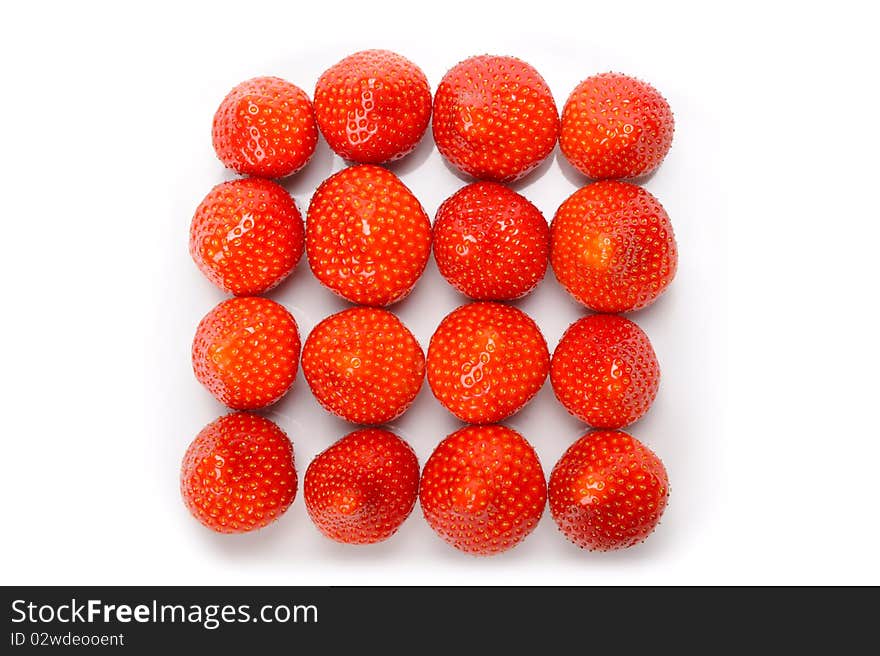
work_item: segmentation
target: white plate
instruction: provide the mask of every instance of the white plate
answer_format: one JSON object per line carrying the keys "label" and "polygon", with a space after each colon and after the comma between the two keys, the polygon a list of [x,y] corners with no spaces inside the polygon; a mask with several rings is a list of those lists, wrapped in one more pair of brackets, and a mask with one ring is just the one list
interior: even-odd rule
{"label": "white plate", "polygon": [[[704,117],[672,83],[673,74],[650,80],[668,97],[677,118],[677,134],[668,160],[645,185],[668,209],[681,251],[679,275],[667,293],[649,309],[629,315],[651,336],[662,367],[660,395],[649,414],[629,430],[656,451],[668,467],[672,492],[669,507],[658,530],[644,544],[626,552],[607,555],[586,554],[564,540],[547,512],[535,532],[514,550],[491,559],[477,559],[459,553],[440,540],[424,522],[419,505],[398,533],[385,543],[363,547],[337,544],[323,537],[312,525],[304,509],[301,485],[294,505],[277,523],[249,536],[215,535],[190,518],[180,503],[176,487],[176,466],[188,442],[202,426],[225,411],[191,376],[187,351],[196,322],[224,296],[202,277],[186,256],[187,220],[201,197],[217,181],[234,178],[213,156],[207,132],[213,107],[239,79],[215,74],[216,82],[206,89],[200,108],[181,108],[188,118],[203,126],[206,146],[191,154],[190,166],[174,184],[178,194],[174,207],[177,229],[167,276],[178,288],[179,297],[170,299],[166,314],[178,316],[166,335],[170,353],[163,359],[174,375],[164,409],[175,417],[175,430],[159,442],[163,495],[155,501],[175,519],[170,537],[191,557],[222,565],[273,571],[285,582],[398,581],[432,578],[441,571],[444,582],[467,582],[477,572],[501,573],[509,567],[562,571],[575,568],[576,580],[587,582],[597,569],[641,566],[687,545],[699,528],[694,519],[707,512],[712,481],[703,465],[712,446],[705,429],[712,404],[698,398],[705,393],[706,362],[711,360],[705,327],[714,319],[708,312],[714,294],[700,273],[701,260],[711,256],[693,245],[712,220],[705,207],[711,191],[691,185],[688,168],[705,154]],[[292,391],[264,414],[276,421],[293,439],[300,481],[312,457],[356,427],[326,413],[313,398],[300,372]],[[568,445],[588,429],[557,404],[548,381],[533,402],[505,423],[521,432],[535,447],[547,475]],[[443,200],[468,182],[447,166],[434,145],[429,131],[414,153],[390,167],[417,196],[432,219]],[[424,349],[442,317],[468,300],[454,291],[439,274],[433,259],[410,297],[390,308],[410,327]],[[291,278],[267,295],[293,311],[304,338],[319,320],[349,305],[318,284],[304,258]],[[434,399],[426,383],[413,406],[390,427],[412,444],[422,465],[440,440],[462,425]],[[552,351],[567,326],[587,312],[563,291],[550,270],[535,292],[515,304],[535,318]],[[564,161],[558,149],[537,171],[512,186],[539,207],[549,222],[559,204],[586,181]],[[542,48],[523,48],[513,53],[532,63],[547,78],[560,109],[576,81],[596,71],[590,68],[577,69]],[[283,182],[304,214],[316,185],[346,165],[322,140],[307,169]],[[253,65],[253,75],[268,70],[311,91],[320,70],[353,50],[340,45],[330,52],[315,52],[278,66]],[[409,49],[403,53],[425,69],[434,88],[445,70],[466,54]],[[690,319],[696,310],[703,315],[697,323]]]}

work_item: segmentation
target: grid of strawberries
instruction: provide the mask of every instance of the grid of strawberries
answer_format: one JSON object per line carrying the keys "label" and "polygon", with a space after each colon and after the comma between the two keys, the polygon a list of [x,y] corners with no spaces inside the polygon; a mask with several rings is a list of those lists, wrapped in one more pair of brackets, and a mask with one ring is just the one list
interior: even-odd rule
{"label": "grid of strawberries", "polygon": [[[279,402],[260,412],[283,428],[293,441],[300,484],[307,465],[315,455],[357,427],[325,412],[311,394],[300,369],[292,389]],[[569,445],[589,429],[557,404],[548,379],[539,394],[522,410],[503,422],[523,434],[537,451],[546,475]],[[386,166],[412,190],[432,220],[441,201],[473,180],[444,162],[437,151],[429,128],[416,149],[404,159]],[[424,350],[439,321],[452,310],[470,301],[439,276],[432,254],[425,272],[409,297],[389,308],[412,330]],[[285,306],[296,318],[303,340],[321,319],[352,305],[324,288],[312,276],[304,256],[289,278],[265,295]],[[410,409],[387,427],[408,441],[414,448],[422,466],[438,442],[464,425],[439,405],[426,383]],[[532,201],[549,221],[560,203],[575,190],[590,182],[566,161],[557,147],[535,171],[508,186]],[[562,333],[572,322],[589,313],[562,289],[548,266],[547,274],[536,290],[524,298],[510,302],[536,320],[552,352]],[[302,171],[279,181],[293,196],[303,215],[317,186],[335,172],[349,165],[330,150],[321,136],[313,157]],[[648,415],[626,430],[664,457],[663,438],[652,426],[666,424],[665,417],[674,409],[661,384],[659,396]],[[658,340],[651,325],[665,321],[663,315],[672,313],[664,308],[675,303],[671,289],[649,308],[627,315],[647,331],[653,341],[665,377],[667,373],[662,337]],[[277,524],[296,523],[298,536],[312,528],[304,511],[301,488],[291,510]],[[410,542],[420,540],[408,526],[421,523],[430,532],[420,520],[418,504],[412,516],[390,542]],[[654,189],[656,179],[668,164],[664,163],[659,172],[640,183],[666,205],[680,240],[679,225],[665,198]],[[225,296],[204,281],[198,285],[204,297],[202,314]],[[241,177],[214,162],[216,182]],[[203,414],[205,423],[228,411],[214,401],[215,415]],[[546,511],[538,531],[556,530]],[[281,531],[271,525],[246,540],[272,540],[256,535]],[[559,107],[570,89],[559,89],[551,87]],[[308,90],[309,82],[288,74],[286,78]],[[203,391],[205,406],[211,405],[210,395]],[[441,548],[449,548],[431,534]],[[669,473],[675,491],[674,472]],[[567,543],[558,533],[554,539]],[[193,266],[193,279],[200,276]],[[193,312],[196,323],[202,315]],[[676,157],[674,145],[669,159]],[[204,537],[216,542],[216,536]],[[200,387],[193,378],[192,386]]]}

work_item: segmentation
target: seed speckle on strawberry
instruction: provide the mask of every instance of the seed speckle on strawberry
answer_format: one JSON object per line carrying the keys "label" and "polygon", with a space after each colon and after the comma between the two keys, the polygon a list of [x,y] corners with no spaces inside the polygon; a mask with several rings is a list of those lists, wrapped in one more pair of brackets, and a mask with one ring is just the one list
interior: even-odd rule
{"label": "seed speckle on strawberry", "polygon": [[298,171],[309,161],[316,147],[318,131],[311,102],[305,92],[295,85],[276,77],[257,77],[238,84],[224,99],[214,117],[212,134],[215,151],[224,165],[242,174],[268,178],[282,178]]}
{"label": "seed speckle on strawberry", "polygon": [[420,502],[426,520],[440,537],[457,549],[475,555],[493,555],[511,549],[523,540],[534,530],[544,511],[547,495],[544,473],[533,447],[516,431],[501,425],[466,426],[447,437],[436,448],[425,465],[421,479]]}
{"label": "seed speckle on strawberry", "polygon": [[431,90],[425,75],[418,66],[400,55],[386,50],[364,50],[346,57],[323,73],[318,81],[315,92],[315,113],[319,128],[333,151],[345,159],[356,162],[379,164],[396,160],[411,152],[419,142],[426,130],[430,119],[432,104]]}
{"label": "seed speckle on strawberry", "polygon": [[557,211],[551,225],[551,242],[550,261],[557,279],[576,300],[597,312],[616,313],[637,310],[648,306],[664,292],[674,277],[677,269],[677,247],[671,223],[665,210],[655,197],[639,186],[619,181],[599,181],[581,188],[564,201]]}
{"label": "seed speckle on strawberry", "polygon": [[221,302],[204,317],[198,325],[192,347],[192,364],[197,379],[221,402],[231,408],[245,410],[262,408],[279,400],[293,384],[297,370],[301,344],[295,319],[283,306],[268,299],[257,297],[237,297]]}
{"label": "seed speckle on strawberry", "polygon": [[641,442],[624,432],[599,430],[587,433],[568,449],[553,469],[549,484],[549,500],[551,515],[565,536],[578,546],[593,551],[608,551],[630,547],[641,542],[654,530],[666,508],[669,490],[666,470],[659,458]]}
{"label": "seed speckle on strawberry", "polygon": [[212,189],[198,207],[192,221],[190,235],[190,253],[200,270],[211,282],[225,291],[237,295],[258,295],[275,287],[292,272],[304,252],[304,226],[302,218],[293,199],[283,187],[271,181],[258,178],[246,178],[220,183]]}
{"label": "seed speckle on strawberry", "polygon": [[415,398],[424,380],[425,360],[422,349],[412,334],[394,314],[380,308],[356,307],[335,314],[325,319],[316,326],[306,340],[302,356],[303,373],[315,397],[325,409],[351,422],[372,425],[387,423],[403,414]]}
{"label": "seed speckle on strawberry", "polygon": [[185,504],[194,517],[207,527],[221,533],[240,533],[256,530],[273,522],[288,509],[296,496],[297,482],[292,442],[278,426],[266,418],[247,413],[234,413],[222,417],[205,427],[190,445],[183,459],[180,478],[181,492]]}
{"label": "seed speckle on strawberry", "polygon": [[322,183],[313,196],[307,213],[306,246],[309,264],[315,277],[330,290],[353,303],[371,306],[386,306],[401,300],[410,293],[426,266],[431,246],[431,227],[429,218],[412,192],[390,171],[375,165],[361,165],[347,168],[335,174]]}
{"label": "seed speckle on strawberry", "polygon": [[656,355],[647,334],[634,322],[616,315],[595,314],[578,320],[567,329],[553,354],[550,371],[550,378],[557,399],[572,414],[591,426],[601,428],[619,428],[637,421],[648,411],[656,396],[659,387],[660,371]]}
{"label": "seed speckle on strawberry", "polygon": [[478,424],[498,422],[520,410],[540,389],[548,374],[550,357],[546,343],[538,327],[532,319],[518,308],[498,303],[481,302],[468,304],[455,310],[443,319],[430,341],[427,359],[427,378],[433,394],[450,412],[463,421]]}
{"label": "seed speckle on strawberry", "polygon": [[415,453],[405,441],[387,430],[368,428],[355,431],[342,438],[315,458],[309,466],[304,479],[304,494],[307,511],[314,524],[328,538],[347,544],[370,544],[386,540],[396,532],[412,511],[418,494],[419,466]]}
{"label": "seed speckle on strawberry", "polygon": [[438,210],[434,226],[434,252],[439,270],[446,280],[464,294],[476,300],[512,300],[530,293],[543,278],[547,268],[549,252],[549,227],[541,212],[523,196],[498,183],[478,182],[462,188],[444,202]]}
{"label": "seed speckle on strawberry", "polygon": [[560,147],[564,155],[573,166],[589,178],[600,179],[634,178],[649,174],[659,167],[671,147],[674,129],[674,119],[668,103],[652,86],[634,78],[616,73],[605,73],[587,78],[576,87],[567,100],[563,109],[560,136]]}
{"label": "seed speckle on strawberry", "polygon": [[547,83],[532,66],[514,57],[484,55],[469,58],[450,69],[442,79],[434,98],[433,135],[439,151],[455,167],[464,173],[478,179],[508,182],[521,178],[538,166],[552,151],[556,143],[559,126],[558,110]]}

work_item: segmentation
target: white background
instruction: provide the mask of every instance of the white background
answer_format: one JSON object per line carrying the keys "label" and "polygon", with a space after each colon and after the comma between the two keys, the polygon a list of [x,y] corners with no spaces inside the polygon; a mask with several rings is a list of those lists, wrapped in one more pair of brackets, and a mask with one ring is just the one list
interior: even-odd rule
{"label": "white background", "polygon": [[[2,308],[2,434],[0,583],[239,584],[515,583],[528,584],[880,583],[877,479],[880,456],[876,409],[880,378],[877,343],[878,107],[876,25],[856,3],[838,2],[826,11],[801,3],[738,3],[719,10],[709,3],[442,3],[147,3],[131,9],[122,3],[17,3],[5,9],[0,38],[2,60]],[[434,89],[446,70],[465,57],[486,52],[520,56],[544,74],[560,107],[577,81],[599,71],[618,70],[649,80],[668,98],[678,121],[672,152],[647,187],[667,207],[678,237],[681,268],[671,290],[651,308],[632,317],[650,333],[664,376],[656,406],[632,431],[664,458],[673,491],[662,525],[645,545],[618,554],[588,554],[566,542],[547,513],[534,534],[515,550],[489,560],[460,555],[433,535],[417,508],[397,536],[380,546],[350,547],[324,540],[309,522],[301,497],[277,524],[249,536],[215,536],[189,517],[178,496],[179,459],[195,433],[224,410],[192,377],[188,352],[195,324],[223,295],[203,279],[187,256],[187,229],[193,210],[213,184],[231,177],[215,158],[209,137],[212,112],[231,86],[254,75],[279,74],[312,93],[318,74],[343,56],[368,46],[394,49],[421,65]],[[293,438],[300,480],[312,457],[352,428],[321,411],[300,375],[291,394],[269,412]],[[535,445],[547,472],[583,428],[556,405],[548,384],[526,410],[508,421]],[[446,168],[430,139],[394,168],[432,216],[443,199],[465,183]],[[462,301],[439,277],[433,262],[411,298],[394,308],[424,346],[442,316]],[[292,279],[270,295],[293,310],[304,337],[318,320],[345,305],[316,283],[303,260]],[[457,422],[434,401],[426,385],[412,409],[393,427],[413,444],[422,462]],[[519,304],[539,322],[551,348],[580,311],[549,274],[536,293]],[[558,204],[583,182],[557,154],[517,188],[551,218]],[[303,211],[316,184],[343,165],[322,142],[309,168],[286,183]]]}

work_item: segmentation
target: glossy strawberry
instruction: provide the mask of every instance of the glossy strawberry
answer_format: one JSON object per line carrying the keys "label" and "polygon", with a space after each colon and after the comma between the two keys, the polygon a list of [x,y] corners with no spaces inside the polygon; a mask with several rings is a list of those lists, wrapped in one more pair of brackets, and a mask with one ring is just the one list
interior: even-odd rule
{"label": "glossy strawberry", "polygon": [[415,398],[424,380],[425,360],[422,349],[412,334],[394,314],[378,308],[358,307],[342,311],[325,319],[316,326],[306,340],[302,357],[303,373],[314,395],[324,408],[350,422],[375,425],[389,422],[403,414]]}
{"label": "glossy strawberry", "polygon": [[567,329],[553,354],[550,371],[550,379],[557,398],[570,413],[594,427],[607,428],[619,428],[637,421],[648,411],[656,396],[659,385],[660,371],[657,359],[648,336],[632,321],[616,315],[595,314],[578,320]]}
{"label": "glossy strawberry", "polygon": [[236,413],[222,417],[205,427],[190,445],[182,462],[180,483],[182,496],[187,509],[206,527],[221,533],[241,533],[261,528],[273,522],[288,509],[296,496],[297,482],[292,443],[281,429],[269,419],[247,413]]}
{"label": "glossy strawberry", "polygon": [[313,196],[307,213],[306,246],[310,266],[317,279],[332,291],[353,303],[372,306],[386,306],[402,299],[409,294],[424,270],[430,253],[431,239],[430,221],[419,202],[406,186],[390,171],[374,165],[362,165],[345,169],[335,174],[322,183]]}
{"label": "glossy strawberry", "polygon": [[320,129],[332,150],[342,157],[355,162],[380,164],[401,158],[413,150],[423,136],[430,120],[432,101],[431,90],[425,75],[418,66],[398,54],[385,50],[364,50],[346,57],[323,73],[317,84],[314,98],[315,114]]}
{"label": "glossy strawberry", "polygon": [[585,175],[594,179],[632,178],[646,175],[657,169],[670,149],[674,130],[674,119],[668,103],[653,87],[637,79],[617,73],[605,73],[588,78],[580,83],[570,95],[563,109],[560,136],[561,150],[570,163]]}
{"label": "glossy strawberry", "polygon": [[650,305],[667,287],[675,276],[677,265],[677,248],[671,224],[665,211],[655,197],[639,186],[617,181],[600,181],[581,188],[562,203],[551,224],[551,264],[558,280],[577,301],[596,311],[613,313],[637,310]]}
{"label": "glossy strawberry", "polygon": [[658,457],[638,440],[621,431],[593,431],[583,436],[568,449],[553,469],[549,483],[549,500],[551,515],[567,538],[577,545],[588,550],[605,551],[626,548],[642,542],[656,527],[666,507],[669,487],[666,470]]}
{"label": "glossy strawberry", "polygon": [[464,422],[479,424],[497,422],[520,410],[539,390],[547,377],[550,359],[546,343],[538,327],[531,318],[519,309],[504,304],[483,302],[466,305],[455,310],[443,319],[430,341],[427,360],[427,378],[433,394],[449,411]]}
{"label": "glossy strawberry", "polygon": [[559,126],[558,112],[548,85],[532,66],[513,57],[483,55],[470,58],[453,67],[442,79],[434,99],[433,133],[436,144],[442,155],[457,169],[475,178],[505,182],[516,180],[537,167],[552,151],[556,142]]}
{"label": "glossy strawberry", "polygon": [[306,93],[296,86],[277,77],[257,77],[239,84],[225,97],[214,116],[212,134],[215,151],[224,165],[242,174],[268,178],[280,178],[292,174],[306,165],[315,150],[318,132],[311,103]]}
{"label": "glossy strawberry", "polygon": [[493,555],[513,548],[534,530],[544,511],[547,493],[544,473],[533,447],[516,431],[500,425],[466,426],[450,435],[439,444],[425,465],[420,484],[420,503],[426,520],[438,535],[455,548],[474,555]]}
{"label": "glossy strawberry", "polygon": [[300,350],[300,340],[296,321],[284,307],[268,299],[256,297],[238,297],[221,302],[203,318],[198,326],[192,347],[192,361],[195,376],[218,400],[231,408],[242,410],[262,408],[275,402],[285,394],[294,382]]}
{"label": "glossy strawberry", "polygon": [[490,182],[478,182],[462,188],[443,203],[438,211],[434,225],[434,253],[440,273],[462,293],[476,300],[511,300],[524,296],[534,289],[544,276],[547,267],[549,251],[549,231],[547,223],[540,211],[524,197],[502,185]]}
{"label": "glossy strawberry", "polygon": [[203,274],[213,283],[225,291],[237,295],[255,295],[263,293],[277,285],[292,272],[304,251],[304,223],[294,201],[284,188],[268,180],[257,178],[247,178],[222,183],[214,187],[197,208],[191,224],[189,249],[192,257]]}
{"label": "glossy strawberry", "polygon": [[338,441],[315,458],[309,466],[304,479],[304,494],[307,511],[316,527],[327,537],[342,543],[355,544],[370,544],[385,540],[394,534],[411,513],[417,497],[419,481],[419,466],[415,453],[405,441],[386,430],[368,428],[353,432]]}

